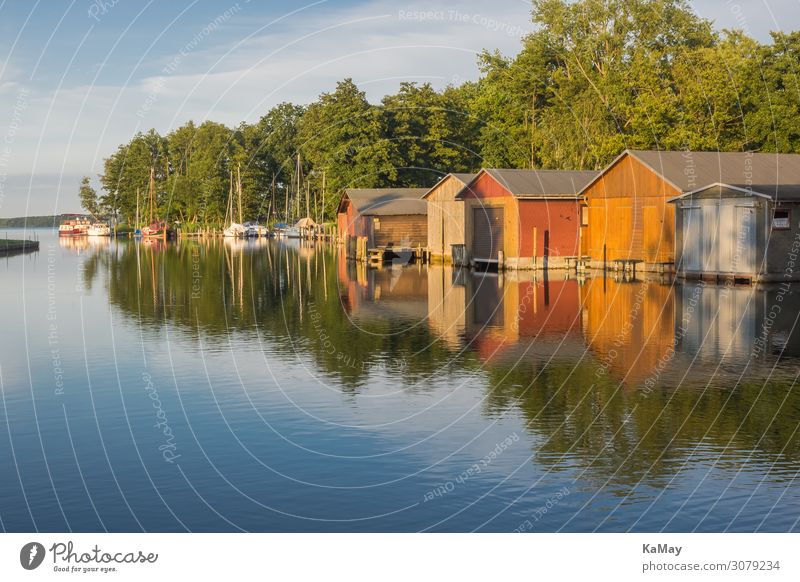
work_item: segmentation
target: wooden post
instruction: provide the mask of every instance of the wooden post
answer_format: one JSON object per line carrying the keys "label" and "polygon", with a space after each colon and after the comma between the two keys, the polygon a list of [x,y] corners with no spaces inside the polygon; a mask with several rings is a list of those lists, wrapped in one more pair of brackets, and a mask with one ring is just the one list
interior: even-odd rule
{"label": "wooden post", "polygon": [[534,269],[538,265],[537,254],[538,230],[535,226],[533,229],[532,250],[532,255]]}

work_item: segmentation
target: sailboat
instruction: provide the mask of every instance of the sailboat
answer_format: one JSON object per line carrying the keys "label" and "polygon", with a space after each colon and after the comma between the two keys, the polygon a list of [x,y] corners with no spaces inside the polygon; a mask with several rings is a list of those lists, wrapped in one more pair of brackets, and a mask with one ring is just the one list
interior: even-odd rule
{"label": "sailboat", "polygon": [[155,186],[154,167],[151,166],[148,193],[149,215],[149,224],[141,229],[142,236],[146,238],[161,238],[166,240],[168,233],[166,222],[157,220],[156,211],[156,195]]}
{"label": "sailboat", "polygon": [[134,227],[135,228],[134,233],[134,237],[139,238],[143,235],[139,225],[140,223],[140,212],[139,205],[140,191],[137,186],[136,195],[136,211]]}
{"label": "sailboat", "polygon": [[239,167],[237,165],[237,187],[236,187],[238,198],[238,222],[233,222],[234,215],[233,202],[233,176],[231,171],[230,180],[229,197],[225,220],[229,225],[223,231],[224,237],[229,237],[242,238],[247,236],[247,228],[242,224],[241,189],[241,179]]}
{"label": "sailboat", "polygon": [[[298,153],[296,162],[295,191],[295,197],[298,211],[297,214],[299,214],[300,197],[301,187],[301,167],[300,154]],[[301,238],[302,234],[300,229],[297,225],[293,225],[285,230],[285,234],[286,238]]]}

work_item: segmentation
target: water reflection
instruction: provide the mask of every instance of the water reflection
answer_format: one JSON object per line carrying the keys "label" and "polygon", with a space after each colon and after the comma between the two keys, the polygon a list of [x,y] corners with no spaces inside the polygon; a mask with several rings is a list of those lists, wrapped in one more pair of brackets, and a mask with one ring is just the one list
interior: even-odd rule
{"label": "water reflection", "polygon": [[231,331],[255,329],[269,337],[285,337],[313,352],[319,341],[319,332],[306,315],[312,310],[321,315],[329,339],[355,360],[402,358],[414,372],[463,354],[486,364],[566,358],[576,366],[592,367],[591,379],[638,390],[712,380],[717,372],[745,374],[749,368],[758,374],[772,366],[780,372],[800,351],[800,339],[794,329],[800,300],[790,287],[730,287],[656,280],[627,281],[596,277],[581,281],[566,275],[476,273],[450,266],[392,266],[377,270],[342,258],[336,248],[302,241],[240,240],[185,241],[175,244],[136,242],[109,245],[108,240],[94,247],[83,263],[84,283],[88,289],[104,269],[109,301],[123,313],[152,328],[171,322],[190,335],[199,330],[219,339]]}
{"label": "water reflection", "polygon": [[[235,335],[284,360],[306,362],[344,397],[397,388],[412,398],[447,391],[474,393],[481,417],[495,423],[518,418],[529,437],[524,463],[530,463],[536,476],[512,485],[515,496],[545,480],[564,478],[572,489],[607,495],[605,510],[587,510],[578,504],[557,527],[585,530],[584,518],[599,528],[639,523],[652,529],[672,522],[676,505],[692,497],[695,485],[710,475],[726,483],[746,479],[754,487],[764,479],[781,492],[790,486],[800,455],[797,426],[800,415],[800,395],[792,388],[800,346],[794,327],[799,305],[790,287],[725,287],[651,279],[634,281],[596,276],[580,281],[569,275],[542,277],[540,273],[482,274],[447,266],[392,266],[377,270],[343,259],[338,248],[304,242],[258,241],[184,241],[166,246],[130,242],[97,251],[84,262],[85,285],[103,280],[112,307],[157,337],[168,324],[172,333],[226,347]],[[687,514],[675,527],[695,526],[709,502],[697,496],[690,504],[700,515]],[[642,503],[655,503],[664,496],[665,505],[641,523]],[[732,517],[742,506],[734,491],[723,512]],[[416,412],[425,409],[428,401],[403,402]],[[363,401],[348,400],[349,405],[372,411]],[[592,500],[576,494],[572,499],[581,504]]]}
{"label": "water reflection", "polygon": [[630,386],[635,386],[647,380],[664,364],[669,364],[673,353],[675,304],[673,285],[656,280],[648,279],[633,282],[608,278],[592,278],[581,289],[582,303],[585,310],[584,319],[585,323],[584,332],[587,344],[600,363],[600,371]]}

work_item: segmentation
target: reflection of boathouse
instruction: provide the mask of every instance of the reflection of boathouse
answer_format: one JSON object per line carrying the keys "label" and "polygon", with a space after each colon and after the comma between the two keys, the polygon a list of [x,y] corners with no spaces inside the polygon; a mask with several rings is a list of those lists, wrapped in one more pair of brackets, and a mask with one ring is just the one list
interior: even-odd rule
{"label": "reflection of boathouse", "polygon": [[671,362],[674,351],[673,321],[675,310],[673,287],[654,280],[619,282],[609,278],[593,278],[581,287],[582,302],[584,307],[584,331],[587,344],[599,362],[598,375],[612,375],[614,380],[636,385],[657,373]]}
{"label": "reflection of boathouse", "polygon": [[467,293],[466,280],[469,275],[468,270],[448,265],[429,269],[427,278],[428,290],[428,322],[431,330],[448,348],[457,349],[461,347],[465,325],[466,293]]}
{"label": "reflection of boathouse", "polygon": [[716,365],[731,366],[741,369],[750,361],[772,360],[776,357],[796,357],[800,355],[800,332],[794,330],[800,310],[800,297],[785,285],[756,286],[713,285],[688,281],[677,289],[677,311],[675,323],[675,334],[679,349],[692,357],[698,356],[701,363],[707,359]]}
{"label": "reflection of boathouse", "polygon": [[485,362],[499,357],[536,358],[568,357],[577,358],[585,351],[580,333],[581,311],[578,281],[563,276],[547,277],[536,277],[531,273],[513,273],[504,275],[472,273],[468,278],[468,288],[464,313],[466,339]]}
{"label": "reflection of boathouse", "polygon": [[385,269],[366,269],[364,265],[351,263],[351,269],[361,276],[360,280],[350,281],[347,288],[348,296],[347,301],[354,321],[378,321],[393,322],[399,320],[423,323],[428,314],[428,271],[414,267],[395,266]]}

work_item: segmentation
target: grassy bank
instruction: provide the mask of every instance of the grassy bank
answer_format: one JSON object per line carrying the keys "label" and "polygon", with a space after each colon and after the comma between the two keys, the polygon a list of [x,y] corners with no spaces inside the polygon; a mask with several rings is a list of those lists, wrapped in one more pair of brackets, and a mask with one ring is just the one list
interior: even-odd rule
{"label": "grassy bank", "polygon": [[0,239],[0,254],[15,252],[38,250],[39,248],[39,241],[38,241],[7,239]]}

